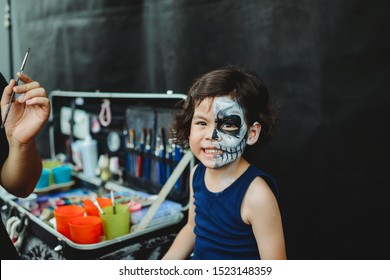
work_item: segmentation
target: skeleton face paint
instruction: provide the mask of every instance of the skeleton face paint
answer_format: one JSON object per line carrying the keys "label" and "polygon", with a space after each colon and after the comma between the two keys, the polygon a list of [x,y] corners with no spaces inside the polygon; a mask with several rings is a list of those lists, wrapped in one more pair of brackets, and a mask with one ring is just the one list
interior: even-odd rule
{"label": "skeleton face paint", "polygon": [[225,165],[235,160],[243,154],[247,139],[248,129],[244,119],[244,114],[242,109],[238,103],[228,97],[216,97],[214,100],[215,128],[212,134],[212,139],[215,140],[214,144],[218,149],[222,151],[221,155],[217,159],[215,167],[217,168]]}

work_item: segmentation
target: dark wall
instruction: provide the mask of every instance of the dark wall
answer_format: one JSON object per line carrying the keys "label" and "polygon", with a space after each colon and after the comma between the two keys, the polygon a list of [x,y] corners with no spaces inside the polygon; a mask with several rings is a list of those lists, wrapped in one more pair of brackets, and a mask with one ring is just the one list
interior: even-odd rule
{"label": "dark wall", "polygon": [[[282,115],[278,137],[262,151],[259,164],[279,181],[281,189],[281,206],[285,230],[288,257],[292,259],[387,259],[390,246],[389,231],[390,204],[388,175],[389,142],[388,130],[390,117],[389,103],[390,45],[389,34],[390,26],[387,13],[390,9],[390,2],[385,0],[373,1],[354,0],[342,1],[277,0],[249,1],[222,0],[216,1],[180,1],[176,0],[142,1],[68,1],[50,0],[30,1],[15,1],[14,7],[18,9],[22,49],[32,48],[27,71],[50,91],[55,89],[89,91],[164,92],[169,89],[178,92],[185,92],[195,77],[215,68],[228,64],[239,64],[257,72],[265,81],[273,93],[274,100],[280,104]],[[41,153],[45,154],[47,136],[43,133],[39,142]]]}

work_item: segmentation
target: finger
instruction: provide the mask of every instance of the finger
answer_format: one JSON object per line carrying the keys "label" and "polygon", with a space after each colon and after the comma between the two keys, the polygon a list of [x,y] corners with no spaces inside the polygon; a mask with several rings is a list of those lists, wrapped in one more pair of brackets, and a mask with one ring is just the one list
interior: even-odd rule
{"label": "finger", "polygon": [[40,88],[40,86],[39,82],[35,81],[34,81],[21,85],[16,86],[12,89],[17,93],[25,93],[33,89]]}
{"label": "finger", "polygon": [[17,75],[22,82],[24,83],[28,83],[33,82],[33,79],[29,76],[26,74],[22,72],[21,74],[21,72],[17,72]]}
{"label": "finger", "polygon": [[50,103],[48,98],[44,97],[36,97],[26,100],[26,104],[30,106],[33,105],[38,105],[42,107],[48,107],[46,108],[50,109],[49,106]]}
{"label": "finger", "polygon": [[26,102],[28,100],[32,98],[39,97],[43,97],[47,98],[47,95],[45,89],[40,87],[41,88],[37,88],[30,90],[22,95],[17,99],[19,102],[20,103]]}

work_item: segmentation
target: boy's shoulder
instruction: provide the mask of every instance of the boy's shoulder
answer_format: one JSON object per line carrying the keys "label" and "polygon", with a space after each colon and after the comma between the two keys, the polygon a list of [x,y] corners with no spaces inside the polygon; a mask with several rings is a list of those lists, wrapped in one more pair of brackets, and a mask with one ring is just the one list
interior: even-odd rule
{"label": "boy's shoulder", "polygon": [[277,199],[279,191],[279,189],[277,183],[273,177],[266,172],[256,166],[252,164],[251,164],[249,168],[251,169],[252,174],[254,174],[255,178],[252,182],[252,184],[257,185],[260,187],[265,187],[271,190]]}
{"label": "boy's shoulder", "polygon": [[259,209],[259,207],[265,207],[274,201],[276,201],[276,197],[273,191],[267,182],[261,177],[256,177],[251,183],[248,188],[245,195],[244,202],[245,200],[245,205],[252,205],[251,209],[252,208]]}

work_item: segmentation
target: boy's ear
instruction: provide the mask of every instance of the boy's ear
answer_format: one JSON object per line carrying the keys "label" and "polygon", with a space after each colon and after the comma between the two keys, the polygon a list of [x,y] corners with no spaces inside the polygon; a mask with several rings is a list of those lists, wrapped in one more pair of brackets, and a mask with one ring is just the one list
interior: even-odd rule
{"label": "boy's ear", "polygon": [[252,145],[256,143],[260,135],[261,130],[261,126],[259,122],[255,122],[250,128],[249,126],[248,133],[247,144],[250,145]]}

